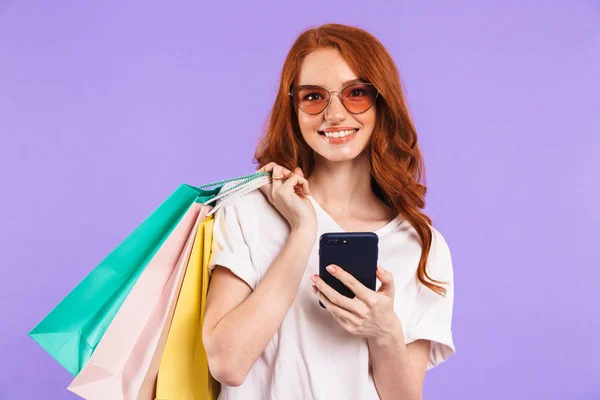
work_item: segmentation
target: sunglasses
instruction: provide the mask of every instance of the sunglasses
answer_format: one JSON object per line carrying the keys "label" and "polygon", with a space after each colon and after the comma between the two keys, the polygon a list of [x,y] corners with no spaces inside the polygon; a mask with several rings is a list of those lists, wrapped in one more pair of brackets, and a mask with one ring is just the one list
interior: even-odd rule
{"label": "sunglasses", "polygon": [[372,107],[379,94],[376,88],[370,83],[359,83],[347,86],[340,91],[330,91],[322,87],[314,85],[301,85],[291,90],[289,94],[292,98],[295,105],[305,113],[311,115],[316,115],[324,111],[330,103],[332,94],[336,93],[346,110],[352,114],[360,114],[365,112]]}

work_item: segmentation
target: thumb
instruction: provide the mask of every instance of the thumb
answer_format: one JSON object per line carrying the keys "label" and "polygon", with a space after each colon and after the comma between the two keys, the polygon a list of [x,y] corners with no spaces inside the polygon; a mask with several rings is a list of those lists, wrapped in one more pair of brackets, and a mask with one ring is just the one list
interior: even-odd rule
{"label": "thumb", "polygon": [[294,173],[299,175],[300,176],[304,178],[304,176],[303,172],[300,167],[297,167],[294,171]]}
{"label": "thumb", "polygon": [[378,265],[376,274],[377,278],[381,281],[382,285],[380,287],[378,291],[379,293],[383,293],[392,298],[395,296],[395,290],[394,279],[392,273],[383,269],[380,265],[379,267]]}

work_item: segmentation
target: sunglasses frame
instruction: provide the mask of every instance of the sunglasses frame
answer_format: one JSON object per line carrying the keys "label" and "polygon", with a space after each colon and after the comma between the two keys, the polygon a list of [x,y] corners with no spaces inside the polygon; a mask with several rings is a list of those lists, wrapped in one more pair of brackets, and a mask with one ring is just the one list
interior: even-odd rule
{"label": "sunglasses frame", "polygon": [[[292,88],[288,94],[292,99],[293,104],[299,109],[305,113],[309,115],[317,115],[323,113],[329,106],[334,93],[336,93],[339,98],[341,103],[344,107],[350,114],[357,115],[361,114],[369,110],[375,104],[378,97],[380,93],[371,82],[363,82],[361,83],[353,83],[346,86],[338,91],[331,91],[318,85],[301,85],[295,88]],[[376,94],[372,104],[365,110],[357,113],[350,111],[343,101],[342,96],[342,92],[348,88],[354,86],[358,86],[361,85],[367,85],[371,86],[376,89]],[[324,108],[320,111],[316,113],[309,113],[304,110],[295,102],[294,95],[294,89],[300,88],[303,87],[313,87],[322,89],[328,93],[328,99],[327,103]]]}

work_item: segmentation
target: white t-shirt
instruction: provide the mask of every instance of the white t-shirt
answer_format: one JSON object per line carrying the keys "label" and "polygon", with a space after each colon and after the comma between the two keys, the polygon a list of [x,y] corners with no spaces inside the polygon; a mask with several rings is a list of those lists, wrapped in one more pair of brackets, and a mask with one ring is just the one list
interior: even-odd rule
{"label": "white t-shirt", "polygon": [[[251,369],[242,385],[238,387],[222,386],[220,400],[263,400],[268,399],[287,400],[378,399],[369,362],[369,350],[365,339],[348,333],[332,318],[328,311],[320,307],[311,289],[309,274],[319,274],[318,249],[318,237],[325,232],[343,232],[342,228],[311,198],[318,220],[318,232],[304,276],[295,299],[281,325]],[[428,370],[444,361],[455,352],[451,329],[453,301],[453,271],[450,252],[441,234],[434,229],[434,237],[428,263],[428,272],[432,278],[450,283],[443,298],[418,282],[416,272],[421,252],[418,235],[408,222],[399,216],[375,232],[379,237],[379,265],[393,273],[395,284],[394,308],[402,323],[406,344],[421,339],[431,340],[431,347]],[[255,289],[287,240],[290,230],[287,222],[258,189],[215,212],[212,255],[209,267],[211,271],[217,264],[226,267]]]}

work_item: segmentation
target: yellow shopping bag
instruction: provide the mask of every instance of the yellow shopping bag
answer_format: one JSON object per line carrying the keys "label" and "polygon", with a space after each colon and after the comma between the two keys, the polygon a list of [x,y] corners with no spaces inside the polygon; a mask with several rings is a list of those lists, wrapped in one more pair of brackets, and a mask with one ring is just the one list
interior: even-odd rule
{"label": "yellow shopping bag", "polygon": [[156,395],[156,400],[216,400],[220,391],[220,384],[210,375],[206,353],[202,341],[202,328],[209,281],[208,266],[211,254],[212,238],[214,219],[212,215],[203,220],[199,226],[173,318],[162,357],[157,378]]}

